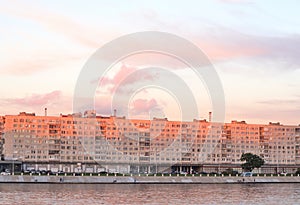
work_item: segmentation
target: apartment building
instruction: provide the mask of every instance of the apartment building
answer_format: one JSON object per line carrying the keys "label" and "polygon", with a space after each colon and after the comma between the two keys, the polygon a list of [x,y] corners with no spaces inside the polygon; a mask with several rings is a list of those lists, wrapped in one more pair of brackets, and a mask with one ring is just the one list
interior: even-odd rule
{"label": "apartment building", "polygon": [[15,160],[22,161],[25,169],[62,170],[66,172],[94,172],[105,171],[127,173],[150,173],[167,171],[221,171],[229,167],[238,168],[241,163],[239,159],[242,153],[251,152],[264,158],[266,163],[266,172],[295,170],[300,162],[300,126],[287,126],[276,123],[270,123],[266,125],[254,124],[248,124],[244,121],[240,122],[236,121],[229,123],[217,123],[204,120],[194,120],[189,122],[171,121],[167,119],[154,118],[153,120],[126,119],[125,117],[110,116],[108,117],[98,116],[92,111],[83,113],[55,116],[37,116],[33,113],[21,113],[17,115],[6,115],[2,119],[4,126],[4,146],[3,152],[5,160]]}
{"label": "apartment building", "polygon": [[228,158],[224,159],[233,164],[240,164],[240,158],[242,153],[250,152],[258,155],[264,159],[266,165],[269,165],[269,169],[266,169],[266,172],[271,172],[294,171],[299,163],[299,157],[295,154],[299,152],[299,146],[296,146],[296,142],[300,135],[299,126],[289,126],[271,122],[267,125],[255,124],[248,124],[244,121],[239,122],[233,121],[230,123],[226,123],[224,129],[226,137],[226,144],[222,146],[226,149],[227,154],[222,154]]}

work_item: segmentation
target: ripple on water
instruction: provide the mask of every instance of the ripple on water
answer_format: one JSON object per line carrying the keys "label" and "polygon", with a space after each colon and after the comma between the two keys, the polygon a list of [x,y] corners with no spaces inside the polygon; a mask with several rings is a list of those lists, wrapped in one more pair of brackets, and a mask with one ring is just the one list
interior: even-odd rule
{"label": "ripple on water", "polygon": [[99,184],[0,184],[0,194],[1,204],[13,204],[50,205],[54,204],[58,205],[63,204],[69,205],[83,204],[90,205],[97,204],[258,204],[300,204],[300,184],[107,184],[103,185]]}

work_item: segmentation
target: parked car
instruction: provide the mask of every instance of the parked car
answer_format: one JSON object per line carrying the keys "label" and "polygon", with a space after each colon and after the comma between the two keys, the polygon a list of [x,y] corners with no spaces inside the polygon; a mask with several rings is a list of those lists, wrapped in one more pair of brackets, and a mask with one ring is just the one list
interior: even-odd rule
{"label": "parked car", "polygon": [[55,175],[55,173],[54,173],[50,170],[46,170],[46,174],[49,175]]}
{"label": "parked car", "polygon": [[9,172],[3,171],[5,172],[1,172],[1,175],[11,175],[11,173]]}
{"label": "parked car", "polygon": [[184,175],[189,174],[187,172],[181,171],[180,174]]}
{"label": "parked car", "polygon": [[208,174],[213,175],[218,175],[218,173],[216,172],[211,172]]}
{"label": "parked car", "polygon": [[60,175],[66,174],[65,173],[65,172],[61,170],[60,170],[56,173]]}
{"label": "parked car", "polygon": [[230,175],[228,174],[232,175],[236,175],[239,174],[238,171],[232,169],[228,169],[226,170],[221,172],[221,174],[226,175]]}
{"label": "parked car", "polygon": [[36,171],[38,170],[32,169],[30,171],[31,174],[38,174],[40,172]]}
{"label": "parked car", "polygon": [[181,172],[177,171],[172,171],[171,174],[179,174]]}
{"label": "parked car", "polygon": [[30,170],[24,170],[23,173],[25,174],[29,174],[30,172]]}
{"label": "parked car", "polygon": [[287,174],[287,172],[282,172],[279,174],[286,176]]}
{"label": "parked car", "polygon": [[201,171],[203,172],[198,173],[200,174],[205,175],[209,174],[206,172]]}
{"label": "parked car", "polygon": [[47,175],[49,173],[45,170],[42,170],[40,171],[41,175]]}
{"label": "parked car", "polygon": [[240,175],[243,177],[250,177],[254,174],[251,172],[244,172]]}

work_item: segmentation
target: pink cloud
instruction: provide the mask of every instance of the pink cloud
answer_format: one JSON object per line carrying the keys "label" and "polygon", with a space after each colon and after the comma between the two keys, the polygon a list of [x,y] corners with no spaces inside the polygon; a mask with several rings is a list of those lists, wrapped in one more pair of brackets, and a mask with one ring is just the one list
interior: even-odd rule
{"label": "pink cloud", "polygon": [[[147,71],[144,72],[136,67],[123,64],[119,70],[112,78],[106,77],[100,77],[99,81],[101,86],[109,86],[109,92],[111,92],[111,93],[116,91],[116,89],[119,89],[119,91],[123,91],[126,90],[126,87],[140,81],[151,80],[155,79],[157,76],[153,73],[151,73]],[[93,81],[90,83],[94,83],[97,81]],[[136,72],[138,72],[139,70],[139,74],[135,73]]]}
{"label": "pink cloud", "polygon": [[149,100],[145,99],[137,99],[133,101],[133,106],[132,108],[133,112],[138,114],[147,113],[151,111],[152,109],[156,109],[159,108],[158,104],[156,100],[152,98],[152,99]]}
{"label": "pink cloud", "polygon": [[61,91],[60,91],[57,90],[52,92],[44,94],[33,94],[29,96],[27,96],[23,98],[7,99],[7,102],[17,105],[28,106],[43,106],[59,99],[61,95]]}
{"label": "pink cloud", "polygon": [[[81,24],[64,15],[36,7],[28,7],[28,5],[21,2],[19,2],[10,7],[4,7],[0,8],[0,11],[5,14],[24,19],[28,19],[33,21],[52,32],[58,33],[83,45],[95,48],[99,43],[99,36],[95,30],[90,28],[83,24]],[[83,30],[85,32],[79,32]],[[92,40],[96,38],[98,40]]]}
{"label": "pink cloud", "polygon": [[[83,57],[82,51],[76,54],[73,49],[70,51],[68,47],[63,45],[57,45],[57,38],[44,39],[39,36],[35,37],[36,34],[30,30],[26,31],[21,29],[16,32],[12,30],[6,34],[8,35],[11,33],[21,39],[26,39],[23,41],[17,42],[13,41],[6,44],[8,45],[3,45],[3,49],[8,53],[2,61],[0,65],[4,69],[0,69],[1,74],[18,75],[29,75],[36,72],[64,65],[68,62],[73,62],[71,61],[82,59]],[[14,4],[10,7],[6,6],[0,7],[0,13],[10,16],[20,18],[23,20],[29,20],[39,24],[47,30],[61,35],[82,45],[92,47],[97,47],[98,38],[89,36],[89,34],[95,34],[95,32],[91,32],[91,28],[85,28],[85,26],[80,24],[65,16],[37,8],[28,7],[28,5],[19,2]],[[86,30],[86,32],[78,32],[78,31]],[[65,38],[63,42],[68,43]]]}
{"label": "pink cloud", "polygon": [[[157,77],[155,73],[148,70],[139,69],[138,67],[130,66],[123,63],[116,73],[111,77],[107,77],[105,76],[99,79],[100,87],[96,90],[95,101],[95,109],[98,114],[105,115],[110,115],[113,113],[113,109],[118,109],[118,114],[126,116],[131,109],[127,107],[128,101],[128,95],[131,95],[133,91],[137,89],[136,84],[139,88],[139,84],[134,83],[149,81],[153,80]],[[135,113],[145,112],[141,105],[139,100],[136,101],[132,110]],[[157,102],[153,99],[147,103],[148,109],[156,108]],[[96,83],[99,82],[95,80],[90,83]]]}
{"label": "pink cloud", "polygon": [[123,60],[125,63],[136,67],[140,66],[147,67],[157,67],[166,68],[171,70],[178,69],[186,68],[187,66],[184,62],[180,61],[180,59],[174,56],[163,53],[155,52],[143,52],[145,53],[141,53],[134,55],[130,56]]}
{"label": "pink cloud", "polygon": [[[195,36],[188,38],[201,48],[212,60],[220,60],[237,58],[246,56],[256,56],[266,52],[274,50],[271,44],[277,43],[280,39],[275,38],[270,40],[270,44],[261,45],[263,40],[269,41],[268,40],[258,36],[244,35],[235,31],[227,31],[230,29],[225,29],[220,26],[213,27],[211,24],[208,29],[203,26],[209,32],[205,33],[199,32]],[[105,32],[91,28],[72,19],[64,15],[37,8],[32,9],[25,4],[21,4],[19,2],[11,8],[0,7],[0,11],[6,14],[31,20],[36,22],[50,31],[58,33],[82,45],[94,48],[100,46],[99,40],[99,36],[102,36],[101,43],[103,43],[107,39],[112,39],[118,35],[118,31]],[[153,23],[157,28],[157,30],[161,30],[161,28],[166,28],[173,31],[175,33],[181,33],[182,31],[178,27],[178,23],[167,22],[154,10],[147,9],[138,12],[126,13],[124,14],[124,18],[129,16],[129,21],[135,20],[141,16],[143,17],[137,20],[140,20],[142,24],[144,21]],[[219,0],[220,2],[231,3],[246,3],[253,2],[250,0]]]}
{"label": "pink cloud", "polygon": [[2,63],[1,67],[4,69],[0,69],[0,73],[3,74],[14,75],[16,76],[31,75],[31,74],[43,71],[50,69],[54,69],[58,66],[61,66],[67,64],[67,62],[71,62],[71,61],[80,59],[80,57],[73,56],[64,54],[61,55],[48,52],[45,52],[41,53],[33,53],[30,55],[26,57],[27,56],[20,56],[16,57],[12,62],[12,60],[6,63]]}
{"label": "pink cloud", "polygon": [[[202,24],[201,30],[189,33],[189,27],[185,27],[186,22],[178,22],[175,24],[171,22],[167,22],[160,14],[155,11],[147,9],[137,13],[133,13],[126,15],[130,17],[129,21],[138,16],[143,18],[141,18],[136,21],[142,21],[150,22],[158,28],[157,30],[161,30],[161,28],[173,31],[174,34],[184,33],[186,37],[185,38],[193,43],[205,52],[211,60],[220,60],[237,58],[246,56],[255,56],[265,52],[265,48],[261,46],[261,42],[256,42],[256,40],[260,40],[260,38],[256,36],[247,35],[231,29],[224,27],[220,25],[210,24]],[[219,0],[220,2],[229,3],[251,3],[251,0]],[[176,66],[171,68],[182,68],[182,64],[179,66],[173,63],[176,61],[174,59],[172,65]],[[189,53],[190,51],[186,49],[185,53]],[[178,24],[182,24],[182,26],[178,28]],[[156,56],[155,60],[161,60]],[[143,58],[139,59],[143,61]]]}
{"label": "pink cloud", "polygon": [[119,70],[114,76],[115,77],[111,78],[105,77],[105,76],[100,78],[100,82],[103,86],[111,84],[115,85],[120,83],[123,80],[129,75],[137,70],[137,68],[125,65],[126,64],[122,64],[121,68]]}
{"label": "pink cloud", "polygon": [[[53,33],[60,35],[64,43],[69,44],[68,40],[72,41],[71,50],[70,50],[69,46],[61,45],[52,46],[61,42],[59,38],[42,39],[44,36],[39,36],[35,37],[36,33],[31,30],[25,31],[21,29],[16,32],[12,30],[6,34],[18,35],[21,40],[23,37],[28,44],[32,42],[33,47],[26,47],[22,51],[22,47],[28,45],[22,42],[18,44],[16,42],[8,43],[4,51],[14,55],[7,57],[5,55],[5,61],[2,61],[0,66],[5,69],[0,69],[1,74],[18,75],[28,75],[39,71],[57,67],[65,64],[65,63],[84,58],[87,53],[91,54],[85,50],[72,49],[74,46],[75,48],[74,42],[82,46],[93,49],[99,47],[106,39],[110,39],[114,36],[113,32],[103,32],[73,19],[63,14],[60,14],[52,11],[27,4],[18,1],[16,2],[10,2],[10,5],[3,5],[0,9],[0,13],[9,17],[18,18],[22,21],[31,21],[39,25],[37,29],[42,27],[41,31],[37,30],[37,32],[49,32],[53,37]],[[119,32],[115,32],[116,35]]]}
{"label": "pink cloud", "polygon": [[212,27],[210,31],[202,33],[197,36],[192,37],[193,41],[210,59],[214,61],[223,60],[231,60],[243,57],[253,57],[260,56],[266,54],[269,50],[267,46],[262,44],[262,38],[258,36],[248,35],[228,28],[220,27]]}
{"label": "pink cloud", "polygon": [[206,42],[201,42],[199,47],[202,47],[204,52],[208,55],[209,58],[213,60],[220,60],[236,58],[242,57],[253,56],[257,56],[263,54],[266,50],[263,48],[253,46],[245,47],[240,47],[238,43],[236,44],[225,44],[221,42],[215,42],[217,43],[211,42],[212,43]]}
{"label": "pink cloud", "polygon": [[0,101],[1,106],[0,107],[0,115],[18,113],[21,111],[30,112],[34,112],[38,115],[44,115],[44,108],[47,107],[49,115],[58,115],[61,113],[72,113],[72,104],[73,100],[72,96],[64,96],[60,90],[56,90],[54,91],[45,93],[33,94],[28,95],[24,97],[14,98],[1,98]]}

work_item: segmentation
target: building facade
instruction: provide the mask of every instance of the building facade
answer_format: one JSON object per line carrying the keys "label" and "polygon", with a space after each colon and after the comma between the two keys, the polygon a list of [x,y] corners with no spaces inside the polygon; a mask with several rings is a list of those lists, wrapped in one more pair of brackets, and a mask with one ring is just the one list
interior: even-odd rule
{"label": "building facade", "polygon": [[189,122],[171,121],[167,119],[139,120],[113,116],[106,117],[98,116],[92,111],[83,114],[74,114],[55,116],[37,116],[33,113],[21,113],[17,115],[7,115],[3,118],[3,137],[4,141],[3,152],[4,160],[15,160],[23,162],[23,169],[34,169],[73,172],[95,172],[104,171],[124,173],[154,173],[168,171],[188,172],[197,171],[220,172],[228,168],[240,168],[240,158],[243,153],[251,152],[260,156],[264,159],[266,164],[259,172],[280,172],[284,171],[293,172],[300,166],[300,126],[288,126],[277,123],[270,123],[265,125],[234,121],[230,123],[217,123],[204,120],[194,120]]}

